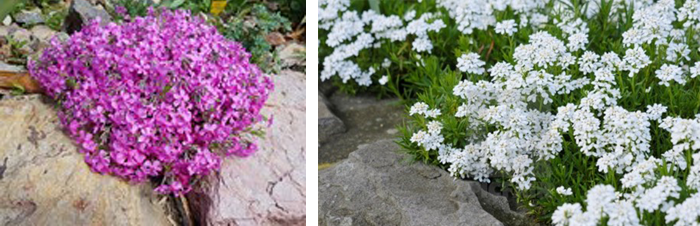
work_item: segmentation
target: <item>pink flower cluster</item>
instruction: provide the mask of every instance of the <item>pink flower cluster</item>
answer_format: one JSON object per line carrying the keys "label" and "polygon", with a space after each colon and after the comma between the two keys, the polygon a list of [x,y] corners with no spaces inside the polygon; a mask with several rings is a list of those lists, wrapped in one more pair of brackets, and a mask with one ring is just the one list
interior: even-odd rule
{"label": "pink flower cluster", "polygon": [[219,169],[223,156],[248,156],[257,149],[250,132],[255,124],[264,120],[260,111],[274,86],[269,76],[263,76],[258,67],[249,62],[250,54],[238,43],[227,40],[201,18],[192,15],[186,11],[155,11],[151,9],[148,16],[129,19],[121,24],[110,23],[103,27],[95,20],[64,42],[54,39],[38,61],[30,61],[29,68],[31,74],[42,86],[47,94],[57,100],[60,106],[59,117],[84,154],[86,163],[96,172],[113,175],[134,182],[141,182],[148,179],[162,182],[155,190],[164,194],[182,194],[188,192],[197,179]]}

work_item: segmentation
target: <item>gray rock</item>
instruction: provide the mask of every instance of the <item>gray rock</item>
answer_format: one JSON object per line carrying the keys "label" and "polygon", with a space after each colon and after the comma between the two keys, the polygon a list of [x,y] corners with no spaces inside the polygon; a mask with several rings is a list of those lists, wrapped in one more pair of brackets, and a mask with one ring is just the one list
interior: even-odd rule
{"label": "gray rock", "polygon": [[9,15],[7,16],[3,19],[3,22],[2,22],[4,26],[9,26],[13,22],[11,17]]}
{"label": "gray rock", "polygon": [[0,71],[15,72],[19,72],[26,71],[26,70],[23,66],[7,64],[8,63],[2,62],[0,60]]}
{"label": "gray rock", "polygon": [[57,32],[53,30],[47,26],[43,25],[38,25],[31,28],[32,36],[42,41],[49,41]]}
{"label": "gray rock", "polygon": [[31,28],[32,36],[38,40],[38,46],[35,50],[39,51],[49,46],[50,40],[57,32],[53,30],[47,26],[43,25],[38,25]]}
{"label": "gray rock", "polygon": [[44,18],[42,12],[39,8],[35,8],[31,10],[23,10],[13,15],[15,21],[20,24],[27,25],[31,25],[44,23]]}
{"label": "gray rock", "polygon": [[114,177],[97,174],[91,171],[71,139],[64,134],[58,120],[53,104],[40,95],[26,95],[0,100],[0,156],[0,225],[169,225],[163,205],[158,203],[156,194],[152,191],[153,187],[146,184],[134,185]]}
{"label": "gray rock", "polygon": [[285,46],[279,53],[279,57],[283,66],[286,67],[291,67],[296,65],[301,66],[306,66],[305,55],[305,47],[301,45],[294,43],[290,43]]}
{"label": "gray rock", "polygon": [[196,217],[204,222],[197,222],[202,225],[305,225],[306,218],[305,209],[305,193],[306,189],[305,156],[305,77],[302,73],[290,71],[284,71],[279,75],[273,76],[275,89],[263,110],[263,114],[272,114],[274,118],[272,126],[266,129],[266,137],[258,140],[259,151],[247,158],[229,158],[223,161],[219,175],[206,178],[209,186],[189,193],[188,198],[192,204]]}
{"label": "gray rock", "polygon": [[82,26],[86,24],[92,20],[99,17],[101,19],[100,24],[104,25],[110,22],[112,19],[105,9],[100,5],[96,6],[85,0],[73,0],[69,9],[69,12],[64,22],[65,30],[70,34],[80,30]]}
{"label": "gray rock", "polygon": [[32,37],[32,33],[28,30],[21,28],[19,28],[10,34],[15,41],[19,42],[23,42],[24,44],[21,48],[20,46],[19,52],[26,55],[29,55],[35,52],[34,47],[38,47],[38,40]]}
{"label": "gray rock", "polygon": [[397,126],[402,124],[405,120],[404,106],[400,105],[400,100],[396,98],[377,99],[375,95],[364,95],[350,96],[339,92],[328,98],[333,106],[334,113],[341,117],[347,131],[341,134],[330,135],[319,147],[319,163],[332,163],[347,158],[348,154],[356,150],[358,145],[372,143],[378,140],[388,139],[397,137]]}
{"label": "gray rock", "polygon": [[32,33],[29,30],[21,28],[19,29],[17,29],[12,32],[11,35],[14,40],[22,42],[22,41],[26,41],[27,42],[31,41],[32,36],[31,38]]}
{"label": "gray rock", "polygon": [[322,93],[319,90],[318,97],[318,120],[319,142],[324,143],[330,136],[335,134],[344,133],[346,129],[345,125],[342,120],[333,114],[329,107],[330,103],[326,100]]}
{"label": "gray rock", "polygon": [[319,172],[319,221],[321,225],[467,225],[529,225],[527,218],[509,209],[506,198],[483,191],[478,183],[473,181],[455,180],[445,171],[437,167],[403,161],[407,157],[399,153],[399,147],[391,140],[384,140],[374,143],[363,145],[356,151],[350,154],[349,158],[329,168]]}
{"label": "gray rock", "polygon": [[6,26],[0,26],[0,38],[4,38],[9,35],[10,31],[10,27]]}

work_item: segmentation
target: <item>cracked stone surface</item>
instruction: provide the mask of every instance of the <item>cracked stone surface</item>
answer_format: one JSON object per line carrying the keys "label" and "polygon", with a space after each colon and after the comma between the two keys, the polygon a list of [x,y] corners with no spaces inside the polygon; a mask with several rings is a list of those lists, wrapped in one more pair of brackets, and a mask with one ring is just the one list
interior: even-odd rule
{"label": "cracked stone surface", "polygon": [[362,145],[345,160],[329,168],[319,172],[319,224],[326,226],[375,225],[480,225],[488,226],[497,225],[530,225],[529,221],[522,215],[511,210],[505,197],[494,195],[483,190],[478,182],[453,179],[446,171],[434,166],[404,161],[407,157],[399,152],[399,147],[392,139],[388,139]]}
{"label": "cracked stone surface", "polygon": [[10,97],[0,101],[0,225],[169,225],[163,207],[156,203],[156,196],[149,185],[132,185],[115,177],[102,175],[91,172],[71,140],[65,135],[60,126],[52,103],[37,94],[28,96]]}
{"label": "cracked stone surface", "polygon": [[305,75],[301,73],[292,71],[284,71],[280,74],[273,76],[275,84],[275,89],[262,112],[267,115],[272,114],[274,119],[272,126],[266,129],[266,138],[258,140],[259,151],[247,158],[229,158],[224,161],[219,175],[208,178],[209,185],[202,189],[189,193],[188,198],[201,225],[305,225],[306,220],[305,209],[305,178]]}

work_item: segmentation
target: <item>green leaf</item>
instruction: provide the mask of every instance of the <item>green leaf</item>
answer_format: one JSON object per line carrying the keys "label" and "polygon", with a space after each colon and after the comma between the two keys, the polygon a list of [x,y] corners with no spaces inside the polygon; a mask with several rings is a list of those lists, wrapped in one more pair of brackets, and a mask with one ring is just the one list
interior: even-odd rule
{"label": "green leaf", "polygon": [[1,4],[0,5],[0,21],[4,20],[6,16],[8,16],[16,6],[18,4],[24,1],[25,0],[7,0]]}
{"label": "green leaf", "polygon": [[380,4],[379,6],[380,0],[368,0],[369,4],[370,4],[370,8],[377,13],[378,13],[382,12],[380,10]]}
{"label": "green leaf", "polygon": [[77,87],[77,84],[75,79],[73,78],[69,78],[67,79],[66,80],[66,84],[69,88],[74,89]]}
{"label": "green leaf", "polygon": [[174,0],[170,5],[169,7],[172,9],[174,9],[178,7],[184,3],[186,1],[184,0]]}
{"label": "green leaf", "polygon": [[12,84],[13,87],[11,91],[11,95],[15,96],[24,94],[26,91],[24,87],[18,84]]}

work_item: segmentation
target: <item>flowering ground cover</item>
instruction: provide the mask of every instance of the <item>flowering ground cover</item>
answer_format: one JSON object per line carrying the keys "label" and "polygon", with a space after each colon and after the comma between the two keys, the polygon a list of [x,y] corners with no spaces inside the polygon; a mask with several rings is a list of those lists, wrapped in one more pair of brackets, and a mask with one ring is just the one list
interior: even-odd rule
{"label": "flowering ground cover", "polygon": [[101,27],[97,19],[63,42],[55,38],[39,59],[29,62],[30,75],[41,84],[45,93],[58,101],[61,123],[80,147],[86,162],[95,172],[112,175],[134,182],[153,180],[159,184],[155,191],[168,194],[184,194],[204,176],[218,170],[223,157],[232,155],[247,156],[257,149],[253,135],[260,134],[254,124],[266,121],[260,112],[273,87],[272,80],[263,74],[257,66],[249,62],[251,56],[239,43],[228,40],[200,17],[191,15],[188,11],[151,10],[146,17],[127,18],[121,24],[111,23]]}
{"label": "flowering ground cover", "polygon": [[395,95],[404,99],[412,121],[402,128],[401,146],[417,160],[441,166],[455,177],[503,183],[513,188],[520,203],[536,221],[547,224],[563,225],[697,225],[700,221],[700,119],[700,63],[698,30],[700,19],[700,4],[694,0],[628,1],[624,0],[580,1],[511,1],[501,0],[467,1],[453,0],[389,1],[321,0],[319,6],[321,81],[329,80],[346,92],[372,92],[381,95]]}

